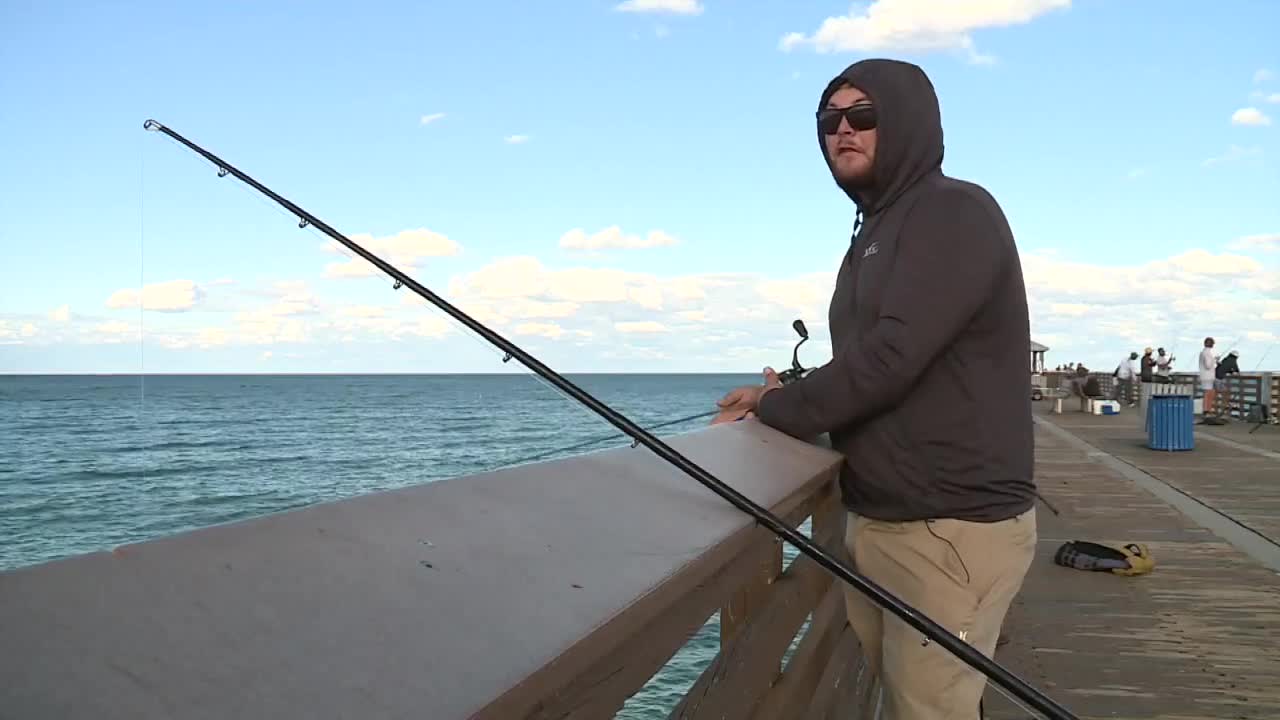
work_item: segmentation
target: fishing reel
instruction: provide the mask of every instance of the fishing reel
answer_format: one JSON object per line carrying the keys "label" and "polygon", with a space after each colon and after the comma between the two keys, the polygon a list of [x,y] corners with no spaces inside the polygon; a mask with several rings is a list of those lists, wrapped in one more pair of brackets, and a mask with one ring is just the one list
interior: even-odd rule
{"label": "fishing reel", "polygon": [[797,319],[793,322],[792,326],[801,339],[794,347],[793,352],[792,367],[778,374],[779,381],[784,385],[797,381],[803,377],[813,369],[811,368],[804,368],[798,360],[798,348],[810,338],[806,327],[801,319]]}

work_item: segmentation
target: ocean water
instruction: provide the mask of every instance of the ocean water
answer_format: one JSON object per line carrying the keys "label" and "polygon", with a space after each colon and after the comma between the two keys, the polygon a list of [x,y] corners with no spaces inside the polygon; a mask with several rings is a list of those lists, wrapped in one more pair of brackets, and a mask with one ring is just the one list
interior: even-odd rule
{"label": "ocean water", "polygon": [[[0,376],[0,570],[340,498],[480,472],[531,459],[548,459],[630,443],[605,421],[532,374],[444,376]],[[581,375],[570,380],[644,427],[713,410],[715,400],[734,386],[758,381],[758,375]],[[665,717],[718,650],[718,618],[713,616],[695,637],[617,716],[631,720]],[[659,436],[692,430],[709,422],[705,417],[654,430]]]}

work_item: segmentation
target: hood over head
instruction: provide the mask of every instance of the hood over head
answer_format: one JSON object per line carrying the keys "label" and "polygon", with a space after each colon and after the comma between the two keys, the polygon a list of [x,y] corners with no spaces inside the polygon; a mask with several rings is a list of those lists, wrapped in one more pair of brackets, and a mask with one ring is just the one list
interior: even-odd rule
{"label": "hood over head", "polygon": [[[843,84],[853,85],[867,95],[875,106],[877,117],[877,138],[873,164],[874,184],[869,188],[852,188],[836,181],[863,213],[871,214],[890,205],[908,188],[923,177],[941,168],[943,157],[943,133],[938,99],[932,83],[920,67],[907,62],[885,59],[866,59],[851,65],[829,83],[817,105],[821,111],[832,94]],[[830,170],[823,133],[819,129],[817,133],[820,150]]]}

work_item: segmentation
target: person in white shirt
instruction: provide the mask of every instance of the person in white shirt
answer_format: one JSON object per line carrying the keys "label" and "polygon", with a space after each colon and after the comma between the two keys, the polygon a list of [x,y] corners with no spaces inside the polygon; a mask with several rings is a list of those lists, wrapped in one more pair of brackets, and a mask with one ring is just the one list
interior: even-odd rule
{"label": "person in white shirt", "polygon": [[1158,348],[1157,353],[1155,374],[1163,378],[1167,382],[1172,372],[1172,365],[1175,359],[1172,355],[1166,355],[1165,348]]}
{"label": "person in white shirt", "polygon": [[1116,390],[1114,399],[1125,403],[1130,407],[1134,407],[1132,388],[1137,372],[1133,362],[1138,358],[1137,352],[1131,352],[1119,365],[1116,372]]}
{"label": "person in white shirt", "polygon": [[1215,378],[1215,372],[1217,364],[1217,359],[1213,353],[1214,341],[1213,337],[1207,337],[1204,341],[1204,348],[1199,356],[1198,371],[1199,384],[1204,394],[1202,410],[1202,414],[1206,416],[1210,415],[1214,408],[1216,399]]}

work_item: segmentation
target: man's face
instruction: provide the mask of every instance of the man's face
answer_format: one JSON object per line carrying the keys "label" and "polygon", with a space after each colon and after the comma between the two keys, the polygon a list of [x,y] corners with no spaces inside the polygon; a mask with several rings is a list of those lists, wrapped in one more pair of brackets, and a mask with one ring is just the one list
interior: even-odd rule
{"label": "man's face", "polygon": [[876,143],[875,112],[870,100],[861,90],[844,85],[832,94],[823,110],[819,114],[819,124],[824,134],[825,148],[837,180],[843,184],[858,186],[868,186],[873,179],[872,172]]}

